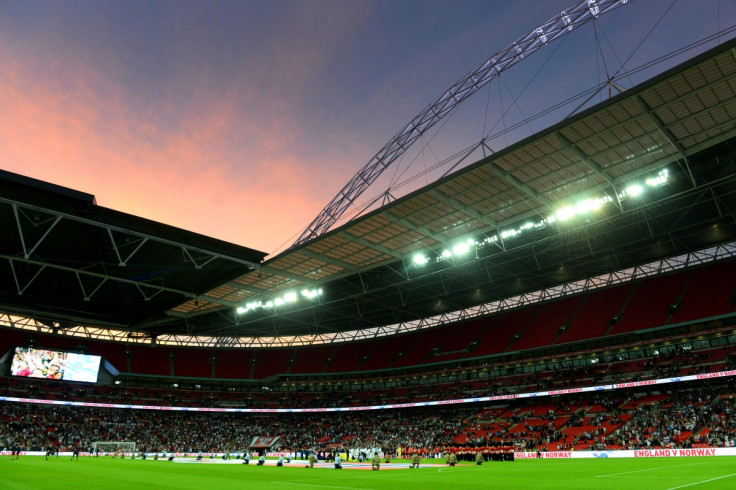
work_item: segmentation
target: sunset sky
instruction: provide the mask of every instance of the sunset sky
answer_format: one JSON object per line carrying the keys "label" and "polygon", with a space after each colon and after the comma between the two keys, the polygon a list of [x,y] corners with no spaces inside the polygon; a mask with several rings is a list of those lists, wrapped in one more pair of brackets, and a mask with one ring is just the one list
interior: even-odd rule
{"label": "sunset sky", "polygon": [[[518,37],[573,4],[576,0],[381,0],[108,1],[0,1],[0,165],[2,169],[94,194],[100,205],[271,253],[288,247],[345,183],[397,132],[456,81]],[[673,0],[634,0],[599,21],[599,30],[587,26],[548,63],[520,110],[529,115],[571,93],[586,89],[606,72],[615,71],[671,5]],[[627,69],[736,22],[736,2],[724,0],[678,0],[637,52]],[[523,85],[547,58],[541,50],[535,61],[509,75],[509,83],[479,94],[468,103],[484,110],[497,95]],[[484,122],[467,117],[456,122],[457,134],[470,134],[467,141],[455,140],[456,150],[481,136]],[[616,51],[603,60],[596,58],[595,37]],[[432,152],[441,159],[445,145],[439,142]],[[685,58],[714,45],[709,43]]]}

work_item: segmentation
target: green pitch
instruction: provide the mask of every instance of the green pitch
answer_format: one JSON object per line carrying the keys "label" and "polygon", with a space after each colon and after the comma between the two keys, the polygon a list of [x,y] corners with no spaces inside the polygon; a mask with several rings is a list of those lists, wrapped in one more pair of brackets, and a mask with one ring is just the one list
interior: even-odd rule
{"label": "green pitch", "polygon": [[303,462],[293,461],[289,466],[281,467],[234,464],[180,464],[167,461],[151,461],[80,457],[76,462],[67,458],[22,457],[12,461],[8,455],[0,459],[0,486],[3,490],[130,489],[134,488],[183,490],[228,489],[374,489],[379,490],[424,488],[432,490],[447,489],[521,488],[621,490],[626,489],[736,489],[736,459],[731,457],[562,460],[518,460],[514,462],[487,462],[481,466],[463,465],[452,467],[367,471],[363,470],[305,469]]}

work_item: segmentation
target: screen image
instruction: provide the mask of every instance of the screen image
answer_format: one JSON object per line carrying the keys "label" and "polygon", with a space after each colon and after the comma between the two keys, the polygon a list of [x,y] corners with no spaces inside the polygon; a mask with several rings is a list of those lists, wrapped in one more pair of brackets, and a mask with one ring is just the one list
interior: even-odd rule
{"label": "screen image", "polygon": [[96,356],[73,353],[68,353],[67,358],[66,367],[62,379],[69,381],[96,382],[100,363],[100,357]]}
{"label": "screen image", "polygon": [[16,347],[11,366],[11,375],[26,377],[46,379],[57,379],[69,381],[96,382],[101,357],[44,349],[37,349]]}

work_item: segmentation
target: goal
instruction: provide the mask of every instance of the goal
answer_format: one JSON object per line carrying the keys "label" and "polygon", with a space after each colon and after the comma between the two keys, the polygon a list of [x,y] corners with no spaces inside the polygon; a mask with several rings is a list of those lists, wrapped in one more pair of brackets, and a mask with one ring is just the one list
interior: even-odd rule
{"label": "goal", "polygon": [[93,444],[92,455],[98,455],[102,456],[109,455],[115,456],[120,455],[122,458],[128,455],[132,458],[135,458],[136,443],[128,441],[95,441]]}

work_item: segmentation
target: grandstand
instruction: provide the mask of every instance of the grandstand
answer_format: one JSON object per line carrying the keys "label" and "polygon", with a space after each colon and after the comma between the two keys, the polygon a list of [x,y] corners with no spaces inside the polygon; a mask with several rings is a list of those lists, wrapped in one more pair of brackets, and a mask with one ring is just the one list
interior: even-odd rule
{"label": "grandstand", "polygon": [[[385,454],[487,454],[498,448],[515,448],[517,452],[735,447],[736,425],[732,405],[736,364],[736,41],[730,40],[607,100],[367,214],[266,259],[267,254],[98,206],[92,196],[6,172],[0,173],[0,257],[0,446],[18,444],[16,434],[23,433],[25,450],[72,449],[99,441],[132,441],[144,451],[195,454],[240,451],[257,435],[279,437],[276,449],[302,454],[349,448],[380,448]],[[98,356],[103,360],[96,382],[88,383],[9,375],[16,346]],[[602,208],[598,214],[574,211],[578,198]],[[554,210],[557,203],[567,204],[569,216]],[[451,249],[465,243],[468,254]]]}

